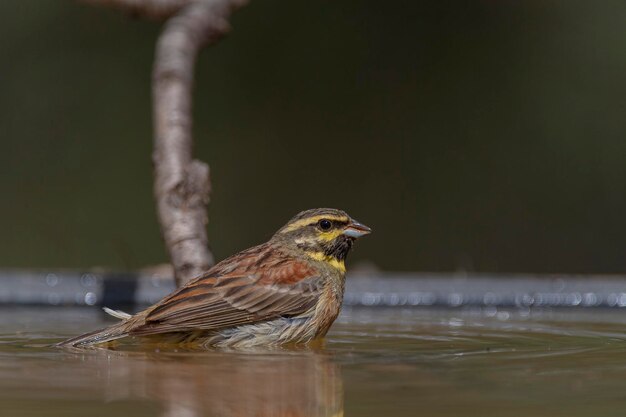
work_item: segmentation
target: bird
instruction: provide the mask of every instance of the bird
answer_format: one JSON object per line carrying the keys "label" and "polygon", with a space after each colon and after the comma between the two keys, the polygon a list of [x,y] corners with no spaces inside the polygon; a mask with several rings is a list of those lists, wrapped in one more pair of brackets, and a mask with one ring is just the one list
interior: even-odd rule
{"label": "bird", "polygon": [[307,345],[323,339],[340,312],[345,286],[345,260],[355,240],[370,233],[370,228],[351,218],[345,211],[329,208],[318,208],[300,212],[284,225],[266,242],[238,253],[221,261],[204,273],[176,290],[157,303],[134,315],[108,309],[104,310],[122,321],[116,324],[60,342],[56,346],[77,348],[95,346],[105,346],[118,339],[129,338],[208,348],[241,348],[274,347],[286,345]]}

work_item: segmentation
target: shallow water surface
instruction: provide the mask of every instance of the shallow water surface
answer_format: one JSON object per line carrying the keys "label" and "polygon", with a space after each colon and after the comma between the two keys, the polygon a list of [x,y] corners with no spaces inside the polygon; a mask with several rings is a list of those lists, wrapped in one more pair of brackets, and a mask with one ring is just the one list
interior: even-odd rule
{"label": "shallow water surface", "polygon": [[421,416],[614,416],[626,413],[626,313],[618,310],[516,310],[392,309],[368,308],[346,309],[330,333],[325,347],[319,349],[246,352],[160,350],[130,345],[111,350],[97,349],[70,351],[47,347],[50,343],[110,323],[96,308],[5,308],[0,309],[0,416],[153,416],[190,417],[201,416]]}

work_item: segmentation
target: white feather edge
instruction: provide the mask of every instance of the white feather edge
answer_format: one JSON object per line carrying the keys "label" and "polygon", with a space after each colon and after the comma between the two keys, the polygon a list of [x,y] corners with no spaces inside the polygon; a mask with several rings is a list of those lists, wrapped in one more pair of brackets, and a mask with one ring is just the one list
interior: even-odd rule
{"label": "white feather edge", "polygon": [[122,311],[118,310],[114,310],[107,307],[103,307],[103,310],[108,314],[116,318],[123,320],[129,319],[132,315]]}

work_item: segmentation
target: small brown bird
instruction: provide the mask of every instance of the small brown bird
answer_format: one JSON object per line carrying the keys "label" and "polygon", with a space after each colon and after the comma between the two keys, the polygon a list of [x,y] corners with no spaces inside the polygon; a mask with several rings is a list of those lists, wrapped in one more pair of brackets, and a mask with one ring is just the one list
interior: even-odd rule
{"label": "small brown bird", "polygon": [[286,344],[303,344],[324,337],[340,311],[344,292],[345,268],[344,261],[355,239],[370,233],[372,229],[355,221],[344,212],[336,209],[323,208],[304,211],[295,216],[266,243],[243,251],[220,262],[199,277],[189,282],[156,304],[132,316],[124,313],[108,311],[123,321],[118,324],[61,342],[59,346],[81,347],[103,343],[126,337],[155,336],[159,342],[174,343],[192,343],[204,347],[222,347],[245,348],[259,346],[274,346]]}

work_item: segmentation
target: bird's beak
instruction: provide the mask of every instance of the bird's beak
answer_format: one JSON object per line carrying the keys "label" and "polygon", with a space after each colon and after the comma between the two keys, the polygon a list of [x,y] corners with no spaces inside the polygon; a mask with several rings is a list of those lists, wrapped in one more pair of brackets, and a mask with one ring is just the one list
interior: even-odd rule
{"label": "bird's beak", "polygon": [[353,238],[358,238],[371,233],[371,229],[368,227],[356,221],[352,221],[344,230],[343,235]]}

